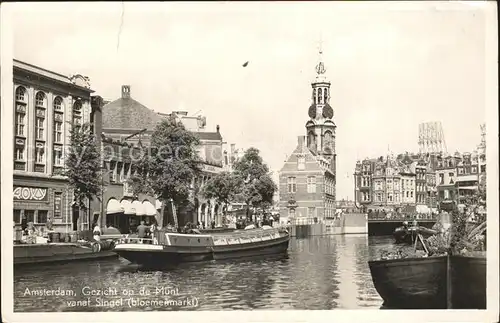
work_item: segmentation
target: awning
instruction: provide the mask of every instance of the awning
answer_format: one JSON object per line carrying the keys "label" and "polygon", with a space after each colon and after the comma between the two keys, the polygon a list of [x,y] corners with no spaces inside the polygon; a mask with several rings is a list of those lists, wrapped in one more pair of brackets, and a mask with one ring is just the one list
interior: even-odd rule
{"label": "awning", "polygon": [[142,203],[143,205],[143,209],[145,213],[145,215],[151,216],[155,216],[157,212],[155,207],[154,207],[152,203],[146,200]]}
{"label": "awning", "polygon": [[131,203],[132,208],[135,208],[135,213],[137,216],[141,216],[146,215],[144,210],[143,205],[142,203],[136,200]]}
{"label": "awning", "polygon": [[461,190],[476,190],[478,189],[477,186],[459,186],[458,189]]}
{"label": "awning", "polygon": [[109,214],[122,213],[124,210],[122,206],[118,200],[114,199],[110,199],[108,202],[106,209],[106,214]]}
{"label": "awning", "polygon": [[136,211],[133,204],[128,200],[122,200],[121,202],[121,206],[122,206],[124,210],[124,214],[131,215],[135,215],[136,213]]}

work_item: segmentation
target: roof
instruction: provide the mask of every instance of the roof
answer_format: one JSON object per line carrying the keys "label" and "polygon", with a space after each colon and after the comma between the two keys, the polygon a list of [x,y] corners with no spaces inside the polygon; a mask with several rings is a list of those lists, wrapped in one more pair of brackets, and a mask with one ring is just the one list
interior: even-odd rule
{"label": "roof", "polygon": [[132,98],[123,98],[123,97],[106,104],[103,108],[103,128],[110,129],[108,128],[121,129],[145,129],[152,130],[163,118],[158,114]]}
{"label": "roof", "polygon": [[206,140],[221,141],[222,139],[222,137],[220,133],[218,132],[192,132],[201,140]]}

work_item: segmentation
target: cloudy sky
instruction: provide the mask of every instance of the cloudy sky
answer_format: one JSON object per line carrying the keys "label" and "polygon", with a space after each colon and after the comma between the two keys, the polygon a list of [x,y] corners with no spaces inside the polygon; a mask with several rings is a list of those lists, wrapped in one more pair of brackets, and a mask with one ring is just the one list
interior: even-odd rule
{"label": "cloudy sky", "polygon": [[[155,111],[166,112],[179,109],[206,115],[210,130],[219,124],[225,140],[246,148],[254,146],[260,149],[264,158],[276,174],[296,145],[298,135],[304,135],[318,48],[318,39],[323,38],[324,59],[331,86],[331,105],[334,109],[337,127],[338,179],[337,194],[340,198],[353,196],[352,174],[356,159],[384,155],[388,152],[418,151],[418,125],[423,122],[442,121],[448,151],[472,151],[481,139],[479,125],[485,121],[485,7],[459,4],[449,5],[424,2],[410,4],[357,2],[353,3],[227,3],[94,3],[48,3],[14,4],[14,58],[64,74],[81,73],[88,76],[96,93],[111,101],[119,97],[122,84],[130,84],[132,97]],[[250,62],[246,69],[241,66],[246,60]]]}

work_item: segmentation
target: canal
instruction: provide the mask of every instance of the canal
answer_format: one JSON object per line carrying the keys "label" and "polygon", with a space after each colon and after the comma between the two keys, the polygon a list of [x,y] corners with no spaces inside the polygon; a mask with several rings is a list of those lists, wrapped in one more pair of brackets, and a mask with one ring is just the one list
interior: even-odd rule
{"label": "canal", "polygon": [[87,311],[196,310],[261,309],[314,310],[380,308],[383,302],[373,286],[367,261],[378,257],[381,249],[392,245],[392,238],[347,235],[336,236],[311,237],[304,239],[291,238],[288,255],[273,258],[192,264],[182,265],[174,269],[159,271],[144,270],[121,259],[117,259],[98,262],[74,263],[61,265],[47,265],[16,269],[14,275],[14,310],[23,312],[50,311]]}

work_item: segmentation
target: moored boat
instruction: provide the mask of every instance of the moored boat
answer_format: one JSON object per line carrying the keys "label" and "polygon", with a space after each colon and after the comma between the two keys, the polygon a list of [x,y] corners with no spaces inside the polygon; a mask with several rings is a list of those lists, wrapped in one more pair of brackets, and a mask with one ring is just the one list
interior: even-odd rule
{"label": "moored boat", "polygon": [[369,266],[375,288],[384,301],[383,306],[387,308],[402,309],[486,309],[486,258],[482,257],[447,256],[436,256],[438,257],[410,258],[370,261]]}
{"label": "moored boat", "polygon": [[187,234],[167,232],[156,232],[153,239],[126,238],[117,243],[113,251],[133,263],[150,266],[163,266],[187,262],[195,262],[237,258],[268,255],[286,252],[289,244],[289,232],[284,228],[260,228],[248,230],[239,230],[225,234],[221,233],[215,234]]}
{"label": "moored boat", "polygon": [[415,258],[409,258],[385,260],[369,261],[369,266],[375,288],[384,301],[384,306],[389,308],[408,309],[426,308],[429,309],[439,309],[446,308],[446,296],[447,256],[439,257]]}
{"label": "moored boat", "polygon": [[437,233],[437,231],[423,226],[414,226],[408,227],[403,225],[403,226],[396,228],[393,234],[396,243],[408,243],[410,244],[414,242],[419,234],[426,238],[433,235]]}

